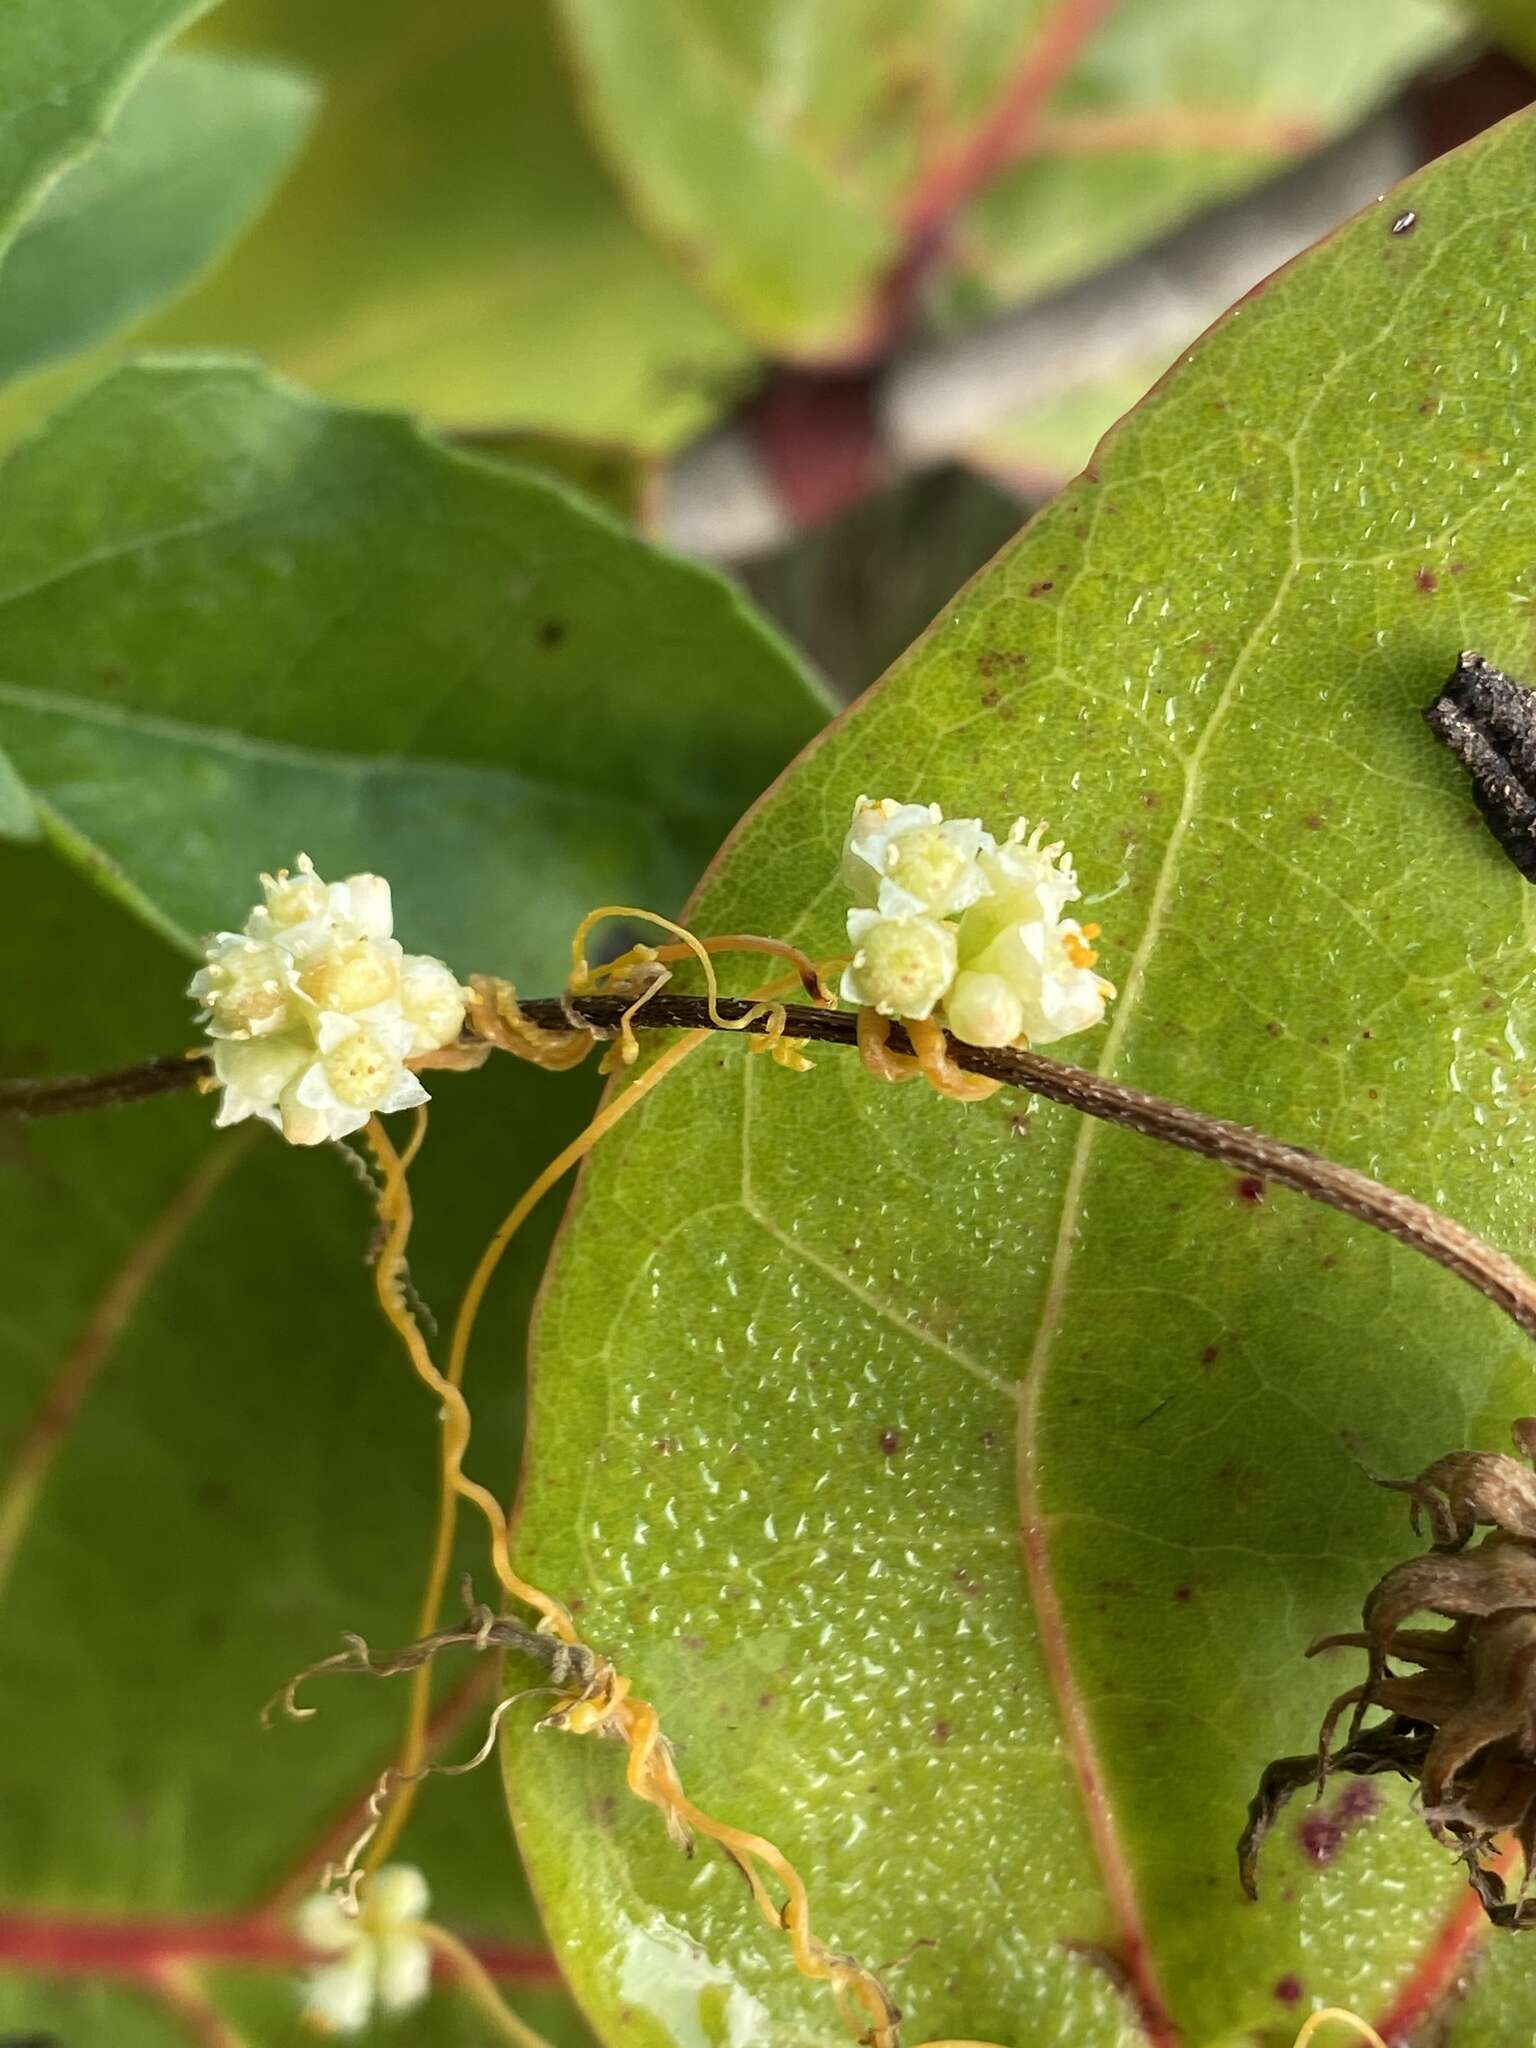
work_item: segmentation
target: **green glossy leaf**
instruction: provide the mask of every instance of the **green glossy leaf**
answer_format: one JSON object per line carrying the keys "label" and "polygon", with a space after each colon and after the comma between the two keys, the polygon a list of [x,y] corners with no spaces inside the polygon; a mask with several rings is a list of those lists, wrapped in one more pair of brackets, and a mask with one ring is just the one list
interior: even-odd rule
{"label": "green glossy leaf", "polygon": [[[814,358],[859,350],[878,321],[879,288],[903,258],[911,223],[960,206],[937,297],[955,318],[1077,278],[1163,231],[1209,200],[1254,182],[1367,107],[1410,67],[1446,44],[1455,24],[1435,0],[1386,0],[1343,15],[1326,0],[1122,0],[1113,10],[1060,8],[1045,1],[864,0],[831,8],[813,0],[655,0],[558,0],[598,133],[645,219],[745,332],[771,351]],[[965,169],[985,137],[983,168]]]}
{"label": "green glossy leaf", "polygon": [[151,67],[135,87],[99,148],[54,187],[23,227],[0,272],[0,379],[8,379],[99,340],[188,284],[250,220],[296,151],[315,107],[315,91],[298,73],[271,65],[172,52]]}
{"label": "green glossy leaf", "polygon": [[[0,1339],[0,1611],[8,1646],[0,1700],[0,1801],[7,1844],[0,1875],[0,2035],[125,2048],[180,2048],[197,2035],[170,2003],[191,1998],[237,2031],[200,2037],[301,2048],[297,1969],[281,1949],[286,1899],[312,1882],[341,1817],[358,1809],[398,1739],[405,1698],[397,1685],[316,1687],[316,1720],[262,1731],[257,1713],[277,1685],[355,1628],[383,1646],[410,1638],[435,1512],[435,1413],[368,1301],[369,1204],[341,1160],[212,1129],[208,1102],[169,1099],[112,1114],[6,1127],[0,1158],[0,1229],[6,1248]],[[186,1040],[185,962],[44,849],[0,849],[6,982],[0,1073],[92,1071]],[[447,1311],[481,1242],[536,1159],[565,1141],[591,1102],[580,1078],[556,1089],[507,1060],[464,1087],[441,1083],[417,1180],[422,1222],[412,1264],[423,1297]],[[428,1870],[441,1918],[515,1967],[502,1989],[561,2048],[588,2038],[557,1985],[486,1778],[425,1787],[400,1852]],[[487,1462],[515,1456],[521,1402],[514,1382],[473,1365],[478,1431]],[[514,1252],[485,1327],[505,1338],[525,1321],[547,1223]],[[422,2048],[481,2048],[485,2023],[448,1989],[408,2025]],[[471,1714],[453,1746],[467,1754],[481,1721]],[[498,932],[483,910],[476,944],[492,949]],[[478,1567],[478,1545],[466,1531],[460,1562]],[[445,1696],[470,1673],[444,1673]]]}
{"label": "green glossy leaf", "polygon": [[311,147],[266,218],[214,280],[152,330],[165,343],[249,347],[328,395],[411,409],[457,425],[534,427],[663,452],[712,419],[749,364],[749,353],[633,226],[581,132],[541,5],[469,0],[445,9],[417,0],[231,0],[206,31],[221,46],[294,61],[323,79],[326,104]]}
{"label": "green glossy leaf", "polygon": [[[1408,1252],[1348,1221],[1140,1139],[1002,1096],[970,1108],[875,1084],[833,1053],[799,1079],[715,1041],[614,1136],[587,1177],[544,1295],[519,1556],[659,1707],[697,1801],[775,1839],[802,1867],[825,1938],[888,1968],[910,2038],[1124,2045],[1142,2037],[1123,1974],[1168,2013],[1185,2045],[1292,2040],[1299,2008],[1330,2001],[1380,2016],[1417,1970],[1462,1885],[1397,1789],[1319,1865],[1291,1818],[1272,1841],[1259,1905],[1239,1897],[1232,1848],[1262,1763],[1310,1744],[1325,1700],[1358,1677],[1354,1658],[1304,1661],[1313,1636],[1349,1625],[1375,1576],[1416,1547],[1399,1500],[1370,1484],[1457,1445],[1497,1445],[1530,1399],[1530,1351],[1492,1309]],[[1530,897],[1418,715],[1463,646],[1527,667],[1536,537],[1529,437],[1536,378],[1529,216],[1536,120],[1522,117],[1420,175],[1247,299],[1102,447],[1095,467],[974,582],[896,670],[798,763],[728,845],[693,911],[701,929],[773,929],[822,954],[842,943],[838,837],[860,791],[936,798],[957,814],[1050,816],[1074,846],[1120,1000],[1099,1039],[1061,1049],[1125,1080],[1325,1150],[1434,1200],[1528,1261],[1536,1254],[1528,1053],[1536,1023]],[[649,2043],[838,2035],[824,1992],[800,1984],[721,1859],[680,1860],[603,1747],[516,1740],[508,1780],[526,1856],[571,1977],[610,2038]]]}
{"label": "green glossy leaf", "polygon": [[61,413],[0,470],[0,740],[58,843],[182,945],[249,899],[255,871],[309,850],[323,872],[389,864],[404,925],[455,965],[554,976],[562,942],[586,909],[608,899],[673,907],[741,809],[820,720],[820,705],[795,661],[718,576],[660,554],[548,481],[444,449],[402,420],[329,408],[239,363],[165,363],[121,371]]}
{"label": "green glossy leaf", "polygon": [[9,0],[0,27],[0,76],[5,81],[0,101],[0,251],[8,244],[26,213],[56,176],[95,142],[161,41],[206,10],[211,0],[43,0]]}

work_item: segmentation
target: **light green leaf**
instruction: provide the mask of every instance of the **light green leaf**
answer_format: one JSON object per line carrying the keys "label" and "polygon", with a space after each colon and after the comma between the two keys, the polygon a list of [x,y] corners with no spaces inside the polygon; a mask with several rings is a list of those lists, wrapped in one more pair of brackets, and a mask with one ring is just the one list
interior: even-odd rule
{"label": "light green leaf", "polygon": [[1528,0],[1463,0],[1463,11],[1483,24],[1498,45],[1525,59],[1536,57],[1536,14]]}
{"label": "light green leaf", "polygon": [[0,739],[57,842],[182,946],[249,900],[255,873],[308,850],[323,871],[384,867],[417,943],[458,966],[555,977],[563,941],[586,909],[607,899],[674,906],[740,810],[820,721],[820,705],[789,653],[718,576],[652,550],[556,486],[509,467],[448,452],[402,420],[329,408],[239,363],[163,363],[121,371],[59,415],[0,470]]}
{"label": "light green leaf", "polygon": [[927,160],[951,153],[973,131],[1030,56],[1036,31],[1050,11],[1048,0],[968,0],[958,11],[927,0],[862,0],[830,9],[811,0],[771,0],[747,10],[723,0],[664,0],[641,9],[613,0],[557,0],[600,137],[646,219],[746,332],[769,350],[811,356],[836,354],[852,347],[871,316],[874,289],[902,255],[901,202],[920,182]]}
{"label": "light green leaf", "polygon": [[267,216],[215,279],[151,331],[158,342],[251,348],[327,395],[410,409],[462,427],[534,427],[663,452],[712,419],[750,366],[750,354],[632,225],[581,131],[541,5],[469,0],[441,9],[416,0],[232,0],[209,24],[208,41],[297,63],[323,80],[326,104],[311,147]]}
{"label": "light green leaf", "polygon": [[[7,1818],[0,1884],[0,2035],[122,2048],[185,2048],[196,1999],[254,2048],[301,2048],[298,1957],[285,1951],[288,1903],[314,1882],[343,1817],[356,1814],[398,1742],[405,1701],[399,1685],[316,1685],[316,1720],[261,1729],[260,1706],[289,1676],[356,1628],[383,1647],[410,1639],[435,1515],[436,1413],[370,1305],[363,1253],[373,1224],[366,1198],[341,1159],[212,1129],[210,1103],[193,1098],[5,1128],[0,1187],[6,1278],[0,1321],[0,1614],[9,1647],[0,1699],[0,1801]],[[185,963],[45,850],[4,848],[5,1073],[93,1071],[186,1042]],[[416,1182],[423,1212],[413,1271],[424,1298],[447,1312],[478,1248],[535,1158],[564,1142],[588,1111],[590,1087],[554,1088],[507,1060],[463,1086],[441,1082]],[[501,1988],[561,2048],[588,2038],[550,1973],[544,1941],[484,1777],[427,1785],[400,1850],[427,1869],[439,1917],[510,1967]],[[408,2026],[421,2048],[482,2048],[485,2023],[446,1985]],[[486,1326],[505,1340],[525,1322],[549,1218],[515,1251]],[[476,1395],[480,1447],[488,1463],[515,1457],[521,1399],[506,1376]],[[469,1704],[450,1754],[469,1754],[484,1720]],[[473,1674],[464,1663],[443,1677],[445,1699]],[[476,944],[494,946],[495,926],[483,917]],[[459,1562],[479,1568],[468,1530]]]}
{"label": "light green leaf", "polygon": [[1158,237],[1200,209],[1258,182],[1348,126],[1406,75],[1443,51],[1460,26],[1451,10],[1433,0],[1389,0],[1364,8],[1341,8],[1325,0],[1119,0],[1051,100],[1040,148],[1002,174],[961,216],[959,279],[992,303],[1005,305],[1058,288]]}
{"label": "light green leaf", "polygon": [[24,226],[0,269],[0,381],[100,340],[186,285],[247,224],[295,152],[314,109],[316,93],[298,73],[272,65],[173,52],[152,66],[135,87],[100,146],[54,187]]}
{"label": "light green leaf", "polygon": [[968,194],[936,278],[952,318],[1059,284],[1104,265],[1219,196],[1252,183],[1355,116],[1453,33],[1452,17],[1432,0],[1385,0],[1344,15],[1326,0],[1132,0],[1068,15],[1045,0],[901,0],[826,7],[817,0],[764,0],[749,9],[725,0],[558,0],[600,137],[645,219],[743,330],[771,352],[813,358],[858,353],[879,325],[881,288],[905,257],[914,222],[931,227]]}
{"label": "light green leaf", "polygon": [[0,203],[0,252],[51,181],[99,138],[144,66],[164,39],[208,8],[208,0],[50,0],[9,0],[0,29]]}
{"label": "light green leaf", "polygon": [[[909,2038],[1122,2045],[1144,2038],[1130,1986],[1186,2048],[1294,2038],[1298,2000],[1383,2015],[1418,1969],[1463,1884],[1397,1788],[1318,1865],[1289,1817],[1268,1850],[1259,1905],[1239,1896],[1232,1849],[1263,1762],[1310,1745],[1326,1699],[1360,1676],[1354,1658],[1304,1661],[1316,1634],[1349,1627],[1376,1575],[1417,1548],[1399,1499],[1371,1485],[1459,1445],[1497,1448],[1531,1396],[1529,1347],[1456,1282],[1370,1231],[1208,1164],[1004,1095],[970,1108],[874,1084],[844,1055],[796,1079],[720,1040],[672,1077],[595,1161],[543,1296],[520,1560],[659,1708],[693,1799],[795,1858],[824,1938],[888,1969]],[[771,929],[825,955],[843,944],[837,842],[860,792],[937,799],[957,815],[1049,817],[1074,847],[1119,999],[1099,1039],[1061,1049],[1126,1081],[1321,1149],[1438,1203],[1528,1262],[1536,1255],[1536,1182],[1527,1066],[1536,1017],[1531,891],[1494,844],[1419,715],[1463,646],[1527,669],[1536,539],[1530,428],[1536,385],[1529,219],[1536,119],[1521,116],[1417,177],[1241,304],[1103,447],[1096,466],[969,587],[889,678],[798,763],[728,845],[693,911],[700,929]],[[713,2037],[839,2039],[825,1991],[800,1983],[721,1858],[683,1862],[603,1746],[516,1739],[507,1777],[526,1857],[575,1985],[609,2038],[655,2044]]]}

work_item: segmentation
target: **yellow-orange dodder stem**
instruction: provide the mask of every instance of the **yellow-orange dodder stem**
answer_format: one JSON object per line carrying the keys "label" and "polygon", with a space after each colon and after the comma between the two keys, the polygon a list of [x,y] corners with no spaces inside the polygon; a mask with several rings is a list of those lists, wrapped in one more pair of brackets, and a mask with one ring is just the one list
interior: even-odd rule
{"label": "yellow-orange dodder stem", "polygon": [[[580,1643],[566,1608],[518,1576],[510,1559],[507,1519],[496,1498],[461,1470],[471,1426],[463,1393],[434,1365],[405,1293],[406,1252],[413,1218],[403,1161],[376,1119],[367,1133],[381,1176],[378,1209],[386,1231],[375,1272],[376,1295],[418,1375],[443,1403],[443,1468],[455,1496],[471,1500],[487,1519],[496,1574],[506,1592],[540,1616],[540,1628],[584,1651],[583,1668],[591,1674],[584,1685],[563,1695],[543,1725],[620,1740],[628,1751],[627,1780],[632,1792],[659,1809],[675,1839],[686,1843],[694,1833],[718,1844],[742,1870],[764,1918],[787,1935],[795,1964],[808,1978],[829,1984],[846,2025],[870,2048],[897,2048],[899,2014],[876,1976],[852,1958],[828,1949],[812,1932],[806,1887],[792,1863],[767,1839],[717,1820],[686,1797],[654,1706],[630,1695],[629,1682]],[[583,1137],[594,1143],[640,1084],[611,1101]],[[764,1880],[765,1869],[783,1889],[784,1903],[777,1903]],[[680,1057],[690,1048],[686,1039],[668,1050]],[[377,1837],[370,1846],[369,1868],[377,1860]],[[466,1296],[466,1316],[472,1321],[474,1303]],[[497,1238],[504,1244],[511,1233],[504,1226]],[[518,1206],[525,1214],[533,1189]],[[660,1060],[641,1080],[656,1075]]]}
{"label": "yellow-orange dodder stem", "polygon": [[1337,2025],[1349,2027],[1358,2041],[1366,2044],[1366,2048],[1386,2048],[1386,2043],[1376,2029],[1359,2016],[1345,2009],[1330,2007],[1315,2012],[1307,2019],[1293,2044],[1293,2048],[1308,2048],[1314,2037],[1324,2026]]}
{"label": "yellow-orange dodder stem", "polygon": [[486,1969],[469,1947],[446,1929],[429,1920],[412,1924],[402,1931],[418,1934],[448,1962],[460,1986],[499,2037],[517,2048],[550,2048],[550,2044],[506,2005]]}
{"label": "yellow-orange dodder stem", "polygon": [[[391,1314],[420,1376],[435,1390],[443,1387],[456,1405],[443,1404],[443,1479],[432,1557],[418,1617],[417,1634],[425,1637],[437,1626],[450,1566],[460,1497],[473,1500],[486,1514],[492,1530],[493,1562],[502,1584],[514,1597],[535,1608],[563,1640],[575,1641],[575,1631],[564,1608],[524,1585],[511,1568],[505,1514],[486,1490],[463,1478],[462,1461],[469,1437],[469,1412],[461,1390],[473,1328],[486,1291],[507,1246],[543,1196],[708,1035],[701,1031],[687,1034],[664,1051],[644,1073],[600,1109],[595,1117],[539,1174],[508,1213],[482,1253],[454,1320],[446,1376],[438,1373],[413,1322],[410,1338]],[[379,1868],[397,1841],[414,1800],[418,1773],[424,1760],[430,1714],[431,1670],[425,1665],[414,1676],[398,1770],[404,1783],[367,1855],[366,1868]],[[389,1193],[392,1175],[373,1133],[388,1147],[390,1142],[375,1118],[367,1133],[385,1176],[385,1194]],[[402,1167],[396,1178],[406,1234],[410,1224],[410,1204]],[[386,1256],[394,1241],[397,1268],[403,1268],[404,1236],[386,1240]],[[394,1229],[381,1200],[381,1217]]]}
{"label": "yellow-orange dodder stem", "polygon": [[[462,1388],[472,1331],[487,1289],[506,1248],[543,1196],[709,1034],[691,1031],[664,1052],[631,1087],[613,1098],[540,1174],[518,1200],[484,1250],[460,1304],[453,1329],[445,1378],[452,1388]],[[679,944],[641,953],[660,961],[696,957],[702,962],[714,1015],[717,989],[710,953],[730,951],[757,953],[790,961],[802,986],[820,1001],[828,1001],[817,966],[802,951],[783,941],[749,934],[730,934],[700,939],[670,919],[622,906],[604,906],[584,919],[572,940],[572,987],[587,986],[597,976],[618,978],[635,955],[593,971],[585,959],[585,943],[596,923],[609,916],[630,916],[653,922],[679,935]],[[378,1869],[393,1849],[409,1815],[426,1752],[431,1710],[431,1675],[425,1666],[413,1677],[398,1769],[403,1784],[367,1853],[365,1869]],[[457,1526],[457,1501],[465,1495],[449,1463],[446,1409],[443,1481],[427,1579],[417,1617],[417,1636],[423,1637],[435,1630],[441,1613]],[[497,1032],[500,1042],[517,1046],[538,1063],[562,1071],[585,1059],[593,1042],[587,1034],[537,1030],[518,1017],[516,1038]],[[508,991],[484,977],[475,977],[477,1011],[489,1033],[496,1031],[498,1004]],[[425,1133],[423,1114],[401,1166],[407,1169]],[[777,983],[762,993],[771,998],[786,985]]]}

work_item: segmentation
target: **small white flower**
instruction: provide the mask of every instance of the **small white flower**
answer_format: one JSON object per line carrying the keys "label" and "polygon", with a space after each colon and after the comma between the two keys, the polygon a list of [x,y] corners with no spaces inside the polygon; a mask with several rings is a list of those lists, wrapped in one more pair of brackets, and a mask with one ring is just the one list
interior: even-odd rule
{"label": "small white flower", "polygon": [[259,877],[265,901],[251,911],[246,926],[246,933],[253,938],[266,938],[306,922],[323,918],[329,909],[330,891],[317,875],[309,856],[302,854],[297,858],[295,874],[283,868],[275,876],[264,873]]}
{"label": "small white flower", "polygon": [[294,871],[262,876],[263,901],[252,909],[242,933],[220,933],[208,941],[205,963],[189,984],[214,1045],[214,1071],[224,1093],[217,1121],[227,1126],[254,1116],[280,1129],[291,1143],[311,1146],[362,1128],[371,1115],[421,1104],[427,1093],[403,1062],[452,1043],[460,1032],[469,995],[440,960],[405,953],[392,935],[392,899],[388,881],[367,872],[327,885],[302,854]]}
{"label": "small white flower", "polygon": [[466,1004],[473,992],[459,983],[444,963],[430,956],[405,955],[400,962],[399,995],[402,1011],[413,1033],[408,1051],[414,1056],[452,1043],[461,1032]]}
{"label": "small white flower", "polygon": [[224,1092],[215,1122],[220,1128],[236,1124],[254,1116],[281,1130],[284,1122],[278,1105],[282,1093],[314,1059],[314,1045],[308,1034],[289,1033],[246,1040],[215,1040],[212,1065]]}
{"label": "small white flower", "polygon": [[372,1115],[417,1106],[428,1099],[426,1089],[403,1062],[411,1041],[409,1025],[400,1016],[370,1021],[327,1011],[319,1017],[315,1043],[319,1054],[285,1090],[282,1100],[284,1134],[294,1143],[311,1144],[348,1135],[364,1126]]}
{"label": "small white flower", "polygon": [[961,967],[945,1011],[956,1035],[976,1044],[1007,1044],[1014,1040],[972,1035],[973,1029],[997,1030],[1006,1019],[1006,1006],[996,986],[1000,982],[1016,999],[1020,1024],[1013,1036],[1033,1045],[1047,1044],[1094,1026],[1102,1020],[1107,999],[1114,995],[1114,986],[1092,971],[1095,955],[1081,926],[1074,920],[1035,920],[1010,924],[992,942],[976,953],[965,949],[962,929]]}
{"label": "small white flower", "polygon": [[892,1017],[927,1019],[946,994],[956,970],[956,935],[953,927],[932,916],[884,916],[875,909],[854,909],[848,913],[847,928],[854,950],[840,987],[844,999]]}
{"label": "small white flower", "polygon": [[945,820],[938,806],[860,798],[844,843],[841,872],[857,906],[847,914],[852,958],[841,985],[844,998],[889,1016],[923,1020],[938,1012],[953,1034],[971,1044],[994,1047],[1048,1043],[1098,1024],[1115,989],[1093,971],[1095,927],[1084,928],[1063,914],[1080,893],[1070,854],[1059,841],[1045,844],[1045,827],[1018,820],[1001,846],[977,819]]}
{"label": "small white flower", "polygon": [[330,914],[334,921],[352,923],[366,936],[380,940],[390,939],[393,931],[392,891],[389,882],[379,875],[365,872],[351,876],[345,882],[329,886]]}
{"label": "small white flower", "polygon": [[948,916],[961,911],[985,893],[988,885],[977,856],[995,850],[995,842],[976,819],[945,821],[938,805],[900,805],[890,798],[876,801],[860,797],[843,847],[842,876],[859,906],[877,906],[885,916]]}
{"label": "small white flower", "polygon": [[418,1926],[429,1906],[429,1891],[423,1873],[409,1865],[388,1865],[379,1870],[365,1887],[355,1915],[332,1893],[315,1894],[302,1902],[295,1917],[300,1938],[320,1954],[331,1958],[310,1975],[304,2009],[306,2018],[321,2031],[352,2035],[364,2030],[376,2008],[386,2013],[402,2012],[422,2002],[430,1988],[431,1948]]}
{"label": "small white flower", "polygon": [[319,1010],[353,1015],[378,1014],[399,1008],[402,950],[397,940],[376,938],[358,930],[349,919],[344,923],[300,926],[290,937],[295,964],[297,989]]}
{"label": "small white flower", "polygon": [[213,1038],[247,1039],[284,1030],[292,1020],[296,984],[293,959],[283,947],[228,932],[216,934],[208,943],[205,966],[194,975],[188,992],[202,1004],[202,1019]]}

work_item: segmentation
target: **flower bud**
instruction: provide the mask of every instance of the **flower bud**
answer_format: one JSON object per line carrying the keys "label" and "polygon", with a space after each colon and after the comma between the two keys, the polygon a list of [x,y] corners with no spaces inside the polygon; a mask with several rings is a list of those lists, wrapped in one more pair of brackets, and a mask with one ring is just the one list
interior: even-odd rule
{"label": "flower bud", "polygon": [[1025,1004],[1003,975],[962,969],[945,1000],[945,1019],[953,1035],[969,1044],[982,1047],[1007,1047],[1019,1042],[1025,1031]]}
{"label": "flower bud", "polygon": [[410,1055],[416,1055],[454,1043],[461,1030],[470,991],[463,987],[444,963],[430,956],[407,955],[401,960],[399,993],[402,1012],[411,1028]]}

